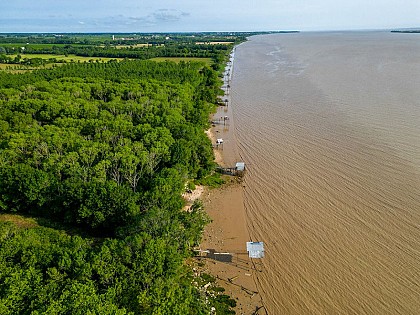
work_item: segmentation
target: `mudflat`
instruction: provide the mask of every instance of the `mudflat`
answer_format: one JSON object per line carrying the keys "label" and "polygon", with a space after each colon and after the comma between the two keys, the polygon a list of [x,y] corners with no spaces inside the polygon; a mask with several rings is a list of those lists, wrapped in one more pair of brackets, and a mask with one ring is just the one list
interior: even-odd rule
{"label": "mudflat", "polygon": [[[250,259],[246,250],[246,242],[250,241],[244,205],[244,198],[243,194],[244,184],[241,178],[230,176],[226,178],[227,183],[218,189],[206,189],[201,196],[206,210],[212,221],[205,229],[201,249],[210,251],[201,260],[205,262],[205,270],[217,278],[218,284],[226,289],[226,293],[236,300],[237,304],[235,310],[237,314],[266,314],[263,302],[257,288],[258,274],[262,272],[260,261]],[[231,167],[241,159],[238,153],[235,132],[233,114],[233,108],[229,106],[220,106],[213,117],[213,125],[207,133],[214,145],[216,161],[220,166]],[[223,139],[223,145],[216,146],[216,139]],[[230,100],[229,93],[224,98]],[[225,87],[228,83],[226,78]]]}

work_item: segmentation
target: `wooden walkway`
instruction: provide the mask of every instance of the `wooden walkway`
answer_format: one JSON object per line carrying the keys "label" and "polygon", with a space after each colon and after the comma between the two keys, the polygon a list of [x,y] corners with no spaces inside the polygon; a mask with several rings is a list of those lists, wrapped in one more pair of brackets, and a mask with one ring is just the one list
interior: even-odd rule
{"label": "wooden walkway", "polygon": [[216,168],[216,171],[223,174],[227,175],[236,176],[243,176],[244,172],[245,171],[240,171],[235,167],[220,167],[220,166]]}

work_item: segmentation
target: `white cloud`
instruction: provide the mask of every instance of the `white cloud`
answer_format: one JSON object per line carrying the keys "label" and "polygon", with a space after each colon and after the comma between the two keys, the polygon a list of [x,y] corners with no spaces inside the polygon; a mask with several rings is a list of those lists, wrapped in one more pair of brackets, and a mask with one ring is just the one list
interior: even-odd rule
{"label": "white cloud", "polygon": [[70,1],[58,0],[13,0],[2,3],[0,22],[0,32],[31,31],[77,31],[81,29],[85,31],[139,32],[166,31],[256,30],[301,29],[308,30],[325,29],[373,27],[378,28],[420,26],[420,0],[355,0],[351,1],[337,0],[219,0],[184,0],[180,1],[158,0],[126,0],[122,1],[112,0],[74,0]]}

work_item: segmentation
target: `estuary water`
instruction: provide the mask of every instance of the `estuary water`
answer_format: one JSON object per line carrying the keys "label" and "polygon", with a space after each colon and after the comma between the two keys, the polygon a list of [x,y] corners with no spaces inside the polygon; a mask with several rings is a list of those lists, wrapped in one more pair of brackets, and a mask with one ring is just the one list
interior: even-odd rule
{"label": "estuary water", "polygon": [[259,291],[269,314],[420,314],[420,34],[401,34],[386,32],[336,32],[327,33],[272,34],[253,37],[236,48],[231,91],[231,96],[239,154],[248,167],[244,182],[244,194],[248,228],[253,241],[265,241],[266,257],[257,263]]}

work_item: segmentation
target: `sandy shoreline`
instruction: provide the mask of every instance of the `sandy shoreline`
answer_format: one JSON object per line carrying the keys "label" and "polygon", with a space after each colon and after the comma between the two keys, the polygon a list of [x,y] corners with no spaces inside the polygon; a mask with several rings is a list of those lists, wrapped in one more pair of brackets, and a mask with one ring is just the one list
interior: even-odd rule
{"label": "sandy shoreline", "polygon": [[[235,177],[228,177],[227,182],[224,186],[218,189],[205,189],[201,197],[207,212],[213,221],[206,226],[200,250],[207,250],[211,252],[201,259],[205,263],[204,270],[217,278],[218,285],[224,287],[226,293],[236,300],[237,304],[235,310],[237,314],[266,314],[261,298],[256,285],[256,277],[261,268],[257,261],[252,262],[246,251],[246,243],[250,238],[247,227],[243,193],[243,183]],[[220,106],[214,115],[212,127],[206,132],[214,144],[215,160],[219,165],[230,166],[240,160],[237,151],[237,145],[234,134],[232,106]],[[224,86],[226,93],[222,100],[227,99],[230,105],[230,98],[227,86],[230,82],[231,70],[231,62],[227,67],[227,74],[224,79]],[[223,138],[223,145],[215,146],[216,138]]]}

